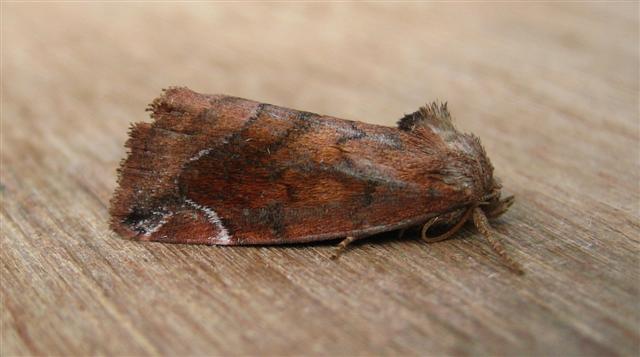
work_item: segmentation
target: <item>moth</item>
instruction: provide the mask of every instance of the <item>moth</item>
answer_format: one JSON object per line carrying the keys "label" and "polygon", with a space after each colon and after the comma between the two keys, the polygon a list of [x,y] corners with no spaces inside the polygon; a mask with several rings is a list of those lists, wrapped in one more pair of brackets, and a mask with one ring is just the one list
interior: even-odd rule
{"label": "moth", "polygon": [[[119,168],[118,185],[110,204],[111,228],[122,236],[136,240],[175,243],[221,245],[264,245],[318,241],[342,238],[335,252],[335,258],[352,242],[382,232],[420,227],[422,240],[433,242],[449,238],[467,222],[471,221],[509,268],[522,273],[520,266],[508,256],[500,241],[493,237],[488,221],[503,214],[514,202],[513,196],[501,198],[501,185],[493,173],[494,169],[478,138],[455,130],[446,104],[431,103],[400,119],[396,127],[386,127],[295,110],[225,95],[203,95],[185,88],[174,87],[166,90],[149,105],[153,123],[140,122],[132,125],[126,146],[130,152]],[[433,236],[432,230],[444,233]]]}

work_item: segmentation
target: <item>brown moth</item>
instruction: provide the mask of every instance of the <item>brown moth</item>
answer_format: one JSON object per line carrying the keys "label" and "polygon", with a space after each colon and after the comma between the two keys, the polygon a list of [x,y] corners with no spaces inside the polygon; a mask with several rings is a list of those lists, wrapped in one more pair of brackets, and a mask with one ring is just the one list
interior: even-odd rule
{"label": "brown moth", "polygon": [[[184,88],[169,88],[149,106],[154,123],[139,122],[133,125],[126,146],[131,150],[119,169],[119,186],[111,200],[111,228],[122,236],[137,240],[195,244],[238,245],[295,243],[344,238],[336,252],[335,257],[352,241],[382,232],[422,226],[422,239],[431,242],[447,239],[467,221],[472,221],[507,265],[515,271],[522,272],[520,266],[508,256],[499,241],[492,236],[487,219],[499,216],[511,206],[514,197],[500,198],[501,186],[493,175],[493,168],[477,136],[458,132],[454,127],[446,104],[430,104],[400,119],[397,128],[335,118],[224,95],[203,95]],[[448,230],[437,237],[430,237],[426,232],[432,227]]]}

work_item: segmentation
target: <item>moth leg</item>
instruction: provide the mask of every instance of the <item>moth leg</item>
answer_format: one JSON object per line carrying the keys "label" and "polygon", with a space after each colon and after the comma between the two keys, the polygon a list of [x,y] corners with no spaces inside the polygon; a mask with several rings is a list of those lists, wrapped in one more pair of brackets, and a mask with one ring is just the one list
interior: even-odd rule
{"label": "moth leg", "polygon": [[403,237],[407,229],[408,228],[403,228],[398,231],[398,235],[397,239],[399,239]]}
{"label": "moth leg", "polygon": [[490,211],[486,213],[487,218],[491,219],[496,218],[505,213],[513,204],[516,198],[512,195],[507,197],[502,200],[501,200],[493,207],[492,207]]}
{"label": "moth leg", "polygon": [[524,274],[523,268],[514,260],[508,255],[502,243],[493,236],[487,218],[481,208],[477,207],[473,209],[473,222],[480,233],[485,237],[496,254],[502,259],[504,264],[519,275]]}
{"label": "moth leg", "polygon": [[348,236],[342,240],[338,245],[331,257],[331,259],[335,260],[336,259],[342,254],[351,243],[363,237],[349,236]]}

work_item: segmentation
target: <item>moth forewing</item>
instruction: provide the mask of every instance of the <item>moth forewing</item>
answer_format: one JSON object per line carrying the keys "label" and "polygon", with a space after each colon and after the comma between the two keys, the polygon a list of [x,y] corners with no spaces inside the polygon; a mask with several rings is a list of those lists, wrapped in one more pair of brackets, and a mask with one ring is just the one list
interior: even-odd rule
{"label": "moth forewing", "polygon": [[119,169],[118,187],[111,201],[111,226],[115,231],[131,239],[178,243],[233,245],[295,243],[349,237],[341,246],[372,234],[423,224],[436,218],[441,225],[455,225],[450,211],[470,209],[489,193],[496,190],[492,166],[477,138],[459,133],[453,125],[446,105],[432,104],[402,118],[397,128],[340,119],[224,95],[203,95],[184,88],[169,88],[149,106],[154,123],[135,123],[126,146],[131,150]]}

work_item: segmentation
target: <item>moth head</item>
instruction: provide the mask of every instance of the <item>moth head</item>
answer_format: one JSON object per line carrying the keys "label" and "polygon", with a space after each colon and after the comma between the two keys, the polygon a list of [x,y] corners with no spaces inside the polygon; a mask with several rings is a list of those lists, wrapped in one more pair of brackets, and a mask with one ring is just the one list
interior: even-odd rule
{"label": "moth head", "polygon": [[459,187],[463,188],[467,195],[467,199],[472,202],[479,203],[483,202],[492,197],[499,197],[501,186],[493,176],[494,170],[493,166],[484,149],[480,142],[479,138],[471,134],[461,134],[457,132],[448,139],[444,141],[448,152],[448,158],[445,164],[447,167],[446,172]]}
{"label": "moth head", "polygon": [[479,138],[471,134],[463,134],[456,137],[457,141],[456,148],[459,155],[464,157],[463,162],[466,162],[468,169],[467,173],[472,183],[472,201],[482,209],[488,218],[494,218],[502,214],[507,211],[514,201],[514,197],[511,195],[501,200],[502,192],[502,184],[500,179],[494,175],[494,168]]}

